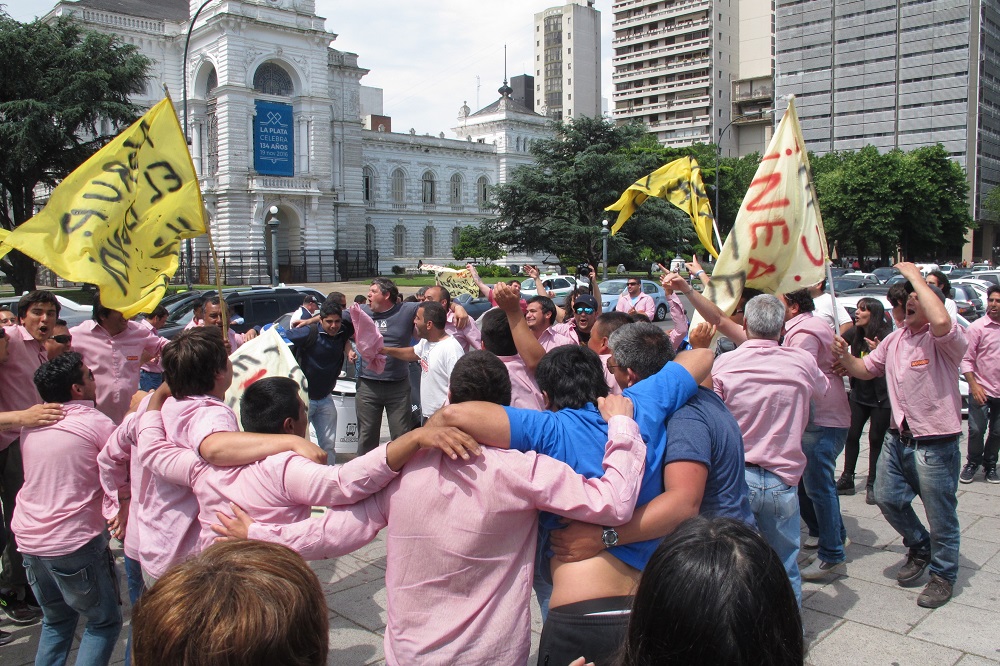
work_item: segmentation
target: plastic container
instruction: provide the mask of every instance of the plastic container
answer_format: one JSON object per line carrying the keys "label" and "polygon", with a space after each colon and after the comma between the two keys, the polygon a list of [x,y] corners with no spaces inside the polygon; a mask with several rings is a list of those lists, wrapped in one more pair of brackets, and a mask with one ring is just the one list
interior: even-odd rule
{"label": "plastic container", "polygon": [[356,410],[356,382],[339,378],[332,392],[333,399],[337,413],[337,423],[335,448],[336,454],[347,453],[358,453],[359,440],[358,421]]}

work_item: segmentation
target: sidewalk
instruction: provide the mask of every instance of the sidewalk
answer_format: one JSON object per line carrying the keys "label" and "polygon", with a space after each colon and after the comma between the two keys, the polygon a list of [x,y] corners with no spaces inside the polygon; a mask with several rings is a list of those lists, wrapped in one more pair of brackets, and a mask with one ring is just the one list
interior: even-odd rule
{"label": "sidewalk", "polygon": [[[824,585],[803,581],[803,621],[809,650],[805,662],[813,666],[858,666],[891,664],[895,666],[978,666],[1000,663],[1000,640],[996,637],[1000,621],[1000,486],[985,483],[980,473],[973,484],[959,484],[959,515],[962,531],[960,572],[953,599],[939,610],[918,608],[915,601],[923,586],[903,589],[895,583],[895,572],[906,555],[900,536],[885,522],[877,507],[865,505],[863,488],[867,459],[867,433],[863,434],[858,473],[860,491],[855,496],[841,496],[842,515],[850,538],[847,573]],[[382,644],[386,620],[385,543],[381,536],[366,547],[344,557],[311,563],[324,587],[330,613],[330,652],[328,663],[344,666],[384,664]],[[0,648],[0,663],[9,666],[32,665],[40,631],[39,625],[20,628],[3,621],[0,628],[16,635],[14,643]],[[541,624],[536,602],[532,601],[532,654],[528,664],[534,666]],[[124,632],[111,663],[124,664]],[[123,570],[119,559],[123,599],[126,591]],[[918,499],[914,504],[920,518],[925,520]],[[388,441],[388,430],[384,423],[382,441]]]}

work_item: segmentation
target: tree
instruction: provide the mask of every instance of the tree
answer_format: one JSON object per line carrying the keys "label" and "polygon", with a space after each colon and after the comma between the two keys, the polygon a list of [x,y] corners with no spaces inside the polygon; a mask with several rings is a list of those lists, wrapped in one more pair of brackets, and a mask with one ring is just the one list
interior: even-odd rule
{"label": "tree", "polygon": [[461,229],[458,243],[453,249],[453,255],[456,260],[471,258],[476,262],[488,263],[502,257],[505,251],[494,239],[495,235],[491,231],[491,220],[482,220],[479,226],[469,226]]}
{"label": "tree", "polygon": [[[0,88],[0,179],[0,226],[9,231],[34,214],[35,190],[40,185],[53,187],[112,138],[117,131],[133,122],[140,114],[140,109],[129,101],[129,96],[145,90],[151,60],[139,54],[137,47],[123,43],[115,36],[86,31],[65,17],[51,24],[38,21],[23,25],[4,14],[0,14]],[[0,264],[17,293],[35,288],[35,261],[13,250]],[[101,133],[101,127],[110,124],[111,134]]]}

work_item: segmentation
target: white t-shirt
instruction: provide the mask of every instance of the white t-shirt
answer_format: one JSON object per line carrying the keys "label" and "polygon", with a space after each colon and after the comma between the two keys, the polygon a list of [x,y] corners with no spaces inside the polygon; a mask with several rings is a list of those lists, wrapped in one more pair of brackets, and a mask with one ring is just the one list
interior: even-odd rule
{"label": "white t-shirt", "polygon": [[835,305],[840,326],[846,323],[852,323],[852,319],[846,309],[841,305],[835,303],[832,297],[828,292],[825,292],[814,299],[814,310],[813,315],[820,318],[829,325],[836,336],[840,334],[839,327],[835,324],[834,317],[834,307]]}
{"label": "white t-shirt", "polygon": [[955,302],[952,298],[946,298],[944,304],[949,315],[953,323],[957,323],[957,306]]}
{"label": "white t-shirt", "polygon": [[447,397],[451,373],[456,363],[464,354],[461,344],[454,337],[448,336],[437,342],[431,342],[422,338],[414,347],[414,353],[420,358],[421,373],[420,394],[422,415],[426,418],[434,414],[444,403]]}

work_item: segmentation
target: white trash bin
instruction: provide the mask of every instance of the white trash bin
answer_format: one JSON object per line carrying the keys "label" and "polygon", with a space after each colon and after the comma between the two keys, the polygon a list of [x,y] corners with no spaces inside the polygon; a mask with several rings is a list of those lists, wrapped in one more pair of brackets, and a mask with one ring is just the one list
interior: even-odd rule
{"label": "white trash bin", "polygon": [[356,409],[356,382],[339,378],[332,392],[333,399],[337,414],[337,423],[335,448],[336,454],[347,453],[358,454],[359,439],[358,424]]}

